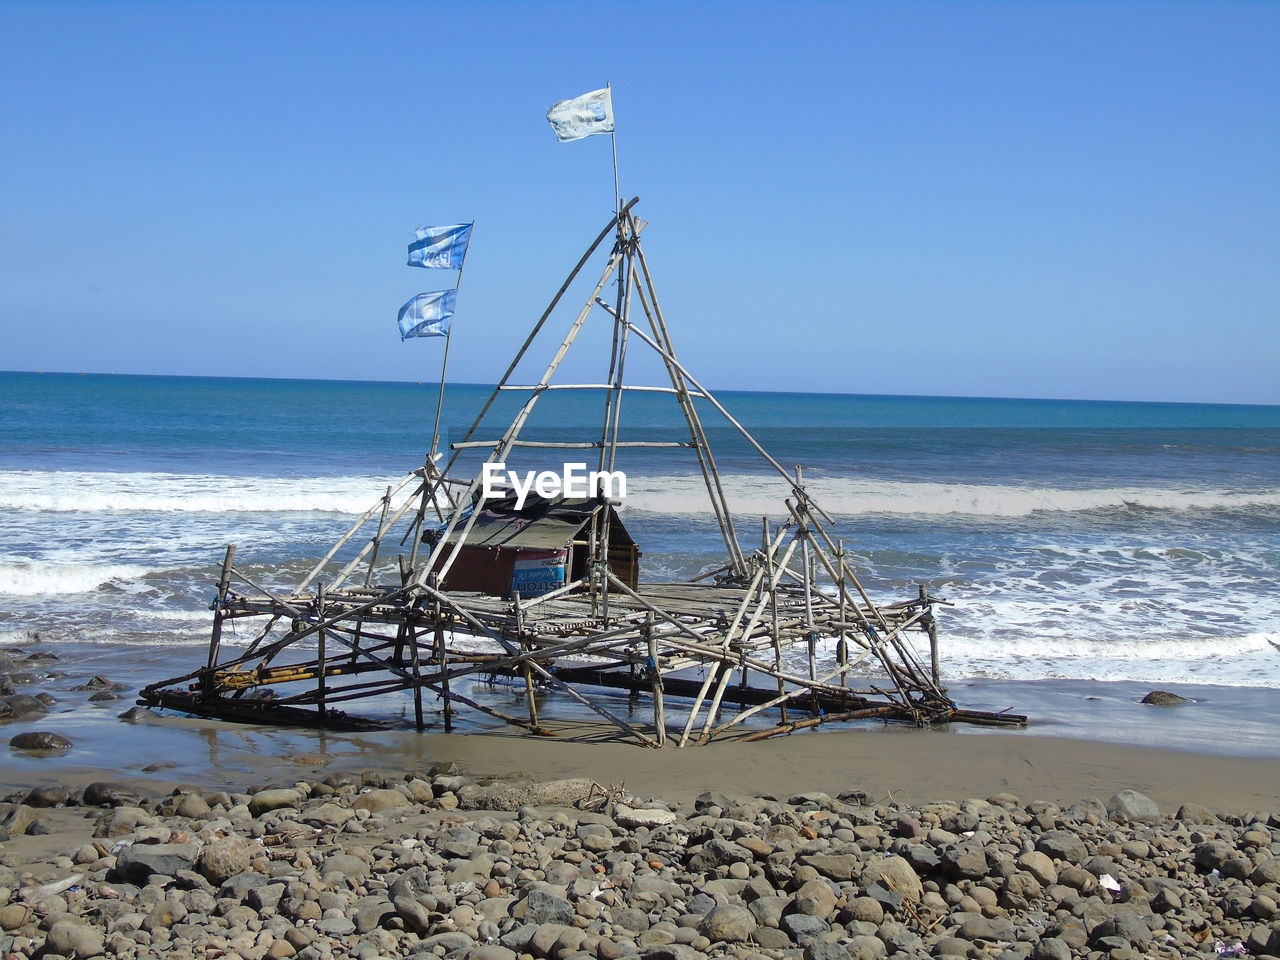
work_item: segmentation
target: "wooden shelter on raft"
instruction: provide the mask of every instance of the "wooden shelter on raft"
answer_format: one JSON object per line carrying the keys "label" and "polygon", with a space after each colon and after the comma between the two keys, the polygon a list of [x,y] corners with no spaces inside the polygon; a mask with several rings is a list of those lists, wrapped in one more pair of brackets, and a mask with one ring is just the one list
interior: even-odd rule
{"label": "wooden shelter on raft", "polygon": [[[607,527],[610,533],[605,559],[608,569],[632,590],[638,589],[639,550],[610,503],[598,499],[558,497],[554,499],[532,495],[520,506],[515,496],[486,501],[466,540],[455,530],[448,542],[462,545],[455,563],[439,584],[442,589],[457,592],[475,592],[498,597],[538,597],[586,578],[592,555],[592,545]],[[445,561],[442,553],[437,568]]]}
{"label": "wooden shelter on raft", "polygon": [[[622,737],[649,746],[701,744],[724,738],[758,739],[821,724],[876,718],[922,725],[960,721],[1021,726],[1025,717],[960,710],[940,686],[936,601],[925,586],[898,602],[875,602],[857,578],[842,544],[828,532],[832,519],[806,490],[802,470],[782,467],[679,360],[640,241],[645,222],[635,219],[635,199],[620,207],[564,281],[442,469],[434,447],[425,464],[388,489],[292,589],[269,589],[235,564],[235,545],[228,547],[217,587],[207,659],[195,671],[145,688],[139,702],[213,718],[340,728],[388,726],[389,719],[355,713],[388,696],[411,697],[415,727],[453,729],[455,710],[468,709],[541,735],[572,732],[572,722],[546,723],[539,715],[539,701],[561,696],[592,712]],[[581,497],[484,498],[484,465],[506,464],[513,456],[587,455],[606,473],[632,448],[679,448],[689,451],[724,546],[723,563],[685,583],[645,579],[637,546],[603,487]],[[703,421],[704,413],[722,418],[786,485],[776,524],[758,517],[749,536],[744,518],[733,515]],[[600,425],[587,440],[536,440],[524,431],[540,400],[557,390],[586,391],[599,397]],[[513,373],[543,336],[572,283],[601,249],[609,251],[594,287],[567,324],[539,380],[515,383]],[[556,373],[587,322],[607,324],[612,336],[607,375],[595,383],[558,383]],[[669,395],[684,424],[681,440],[647,438],[622,432],[624,401],[639,392]],[[632,384],[625,376],[629,351],[650,351],[665,375],[658,384]],[[524,708],[509,714],[496,708],[482,681],[505,677],[524,691]],[[502,396],[517,397],[518,409],[500,434],[486,436],[486,416]],[[221,644],[228,625],[253,625],[234,650]],[[819,639],[834,641],[834,662],[818,658]]]}

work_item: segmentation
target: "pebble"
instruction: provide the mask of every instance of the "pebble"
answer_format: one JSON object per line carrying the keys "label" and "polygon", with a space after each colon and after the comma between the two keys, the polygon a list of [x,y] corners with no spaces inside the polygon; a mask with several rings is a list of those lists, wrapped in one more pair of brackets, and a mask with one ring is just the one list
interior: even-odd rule
{"label": "pebble", "polygon": [[0,857],[0,926],[6,951],[20,960],[38,956],[193,959],[204,956],[317,960],[456,957],[460,960],[705,960],[867,960],[989,956],[1009,960],[1115,959],[1203,952],[1205,943],[1266,954],[1280,947],[1280,817],[1265,811],[1240,819],[1185,805],[1169,818],[1136,791],[1120,791],[1106,803],[1087,797],[1067,807],[1009,796],[913,806],[890,801],[873,808],[857,795],[799,794],[785,801],[703,793],[691,807],[628,796],[588,812],[572,805],[592,792],[587,781],[474,780],[451,768],[383,778],[373,774],[204,794],[186,787],[165,798],[144,797],[128,785],[97,783],[81,797],[57,787],[16,794],[3,829],[27,834],[59,803],[86,802],[97,840],[79,838],[42,862],[18,865],[12,856]]}

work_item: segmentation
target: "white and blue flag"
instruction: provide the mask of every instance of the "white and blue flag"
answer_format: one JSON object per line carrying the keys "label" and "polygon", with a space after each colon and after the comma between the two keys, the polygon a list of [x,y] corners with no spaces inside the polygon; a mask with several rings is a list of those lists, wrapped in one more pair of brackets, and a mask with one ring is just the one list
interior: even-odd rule
{"label": "white and blue flag", "polygon": [[417,240],[408,246],[408,266],[454,270],[461,269],[466,255],[470,234],[475,222],[464,224],[416,228]]}
{"label": "white and blue flag", "polygon": [[549,109],[546,116],[560,142],[578,140],[588,136],[615,132],[610,88],[606,87],[572,99],[558,101]]}
{"label": "white and blue flag", "polygon": [[443,336],[448,335],[455,307],[457,289],[420,293],[404,304],[398,313],[398,324],[403,341],[411,337],[424,337]]}

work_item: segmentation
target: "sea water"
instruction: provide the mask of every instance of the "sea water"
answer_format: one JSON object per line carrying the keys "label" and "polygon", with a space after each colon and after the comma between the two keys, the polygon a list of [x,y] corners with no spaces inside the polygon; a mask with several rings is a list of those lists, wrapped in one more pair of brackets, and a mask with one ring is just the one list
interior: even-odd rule
{"label": "sea water", "polygon": [[[1140,697],[1143,689],[1168,686],[1209,700],[1249,702],[1260,742],[1276,738],[1280,653],[1280,407],[744,392],[716,395],[786,471],[801,465],[806,489],[835,520],[831,529],[872,598],[891,602],[916,596],[919,583],[950,604],[938,608],[945,681],[963,704],[1069,719],[1060,697]],[[299,580],[357,517],[424,459],[431,440],[438,384],[0,373],[0,647],[43,642],[139,684],[194,670],[207,644],[211,600],[226,543],[238,544],[237,566],[271,587],[287,588]],[[642,551],[641,579],[684,579],[723,563],[724,549],[696,462],[687,448],[620,450],[617,464],[629,481],[621,517]],[[698,404],[743,544],[751,547],[785,516],[786,481],[705,400]],[[562,391],[544,395],[523,436],[528,439],[598,441],[603,427],[604,394]],[[663,394],[627,393],[621,438],[681,442],[689,436],[672,397]],[[464,439],[491,388],[449,384],[444,397],[441,446]],[[503,393],[471,439],[495,440],[527,394]],[[518,467],[560,470],[566,458],[596,464],[597,451],[524,450]],[[483,455],[471,451],[454,468],[473,475]],[[397,544],[383,558],[390,583]]]}

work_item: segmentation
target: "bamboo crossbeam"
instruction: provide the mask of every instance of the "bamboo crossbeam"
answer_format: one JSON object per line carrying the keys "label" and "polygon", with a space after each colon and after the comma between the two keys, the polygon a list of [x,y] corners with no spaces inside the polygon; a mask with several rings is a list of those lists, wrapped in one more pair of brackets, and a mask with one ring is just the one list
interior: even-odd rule
{"label": "bamboo crossbeam", "polygon": [[[505,392],[550,391],[559,390],[582,390],[601,391],[614,390],[616,385],[605,383],[600,384],[548,384],[544,386],[534,385],[502,385],[499,390]],[[646,392],[670,394],[677,394],[682,392],[673,387],[652,385],[622,384],[619,389],[628,392]],[[702,394],[692,393],[695,398]]]}
{"label": "bamboo crossbeam", "polygon": [[[612,445],[606,441],[563,442],[520,440],[509,443],[509,447],[560,449],[607,449]],[[671,441],[618,441],[616,448],[689,448],[695,446],[691,442]],[[486,440],[451,443],[450,448],[455,450],[492,448],[503,442],[500,440]]]}

